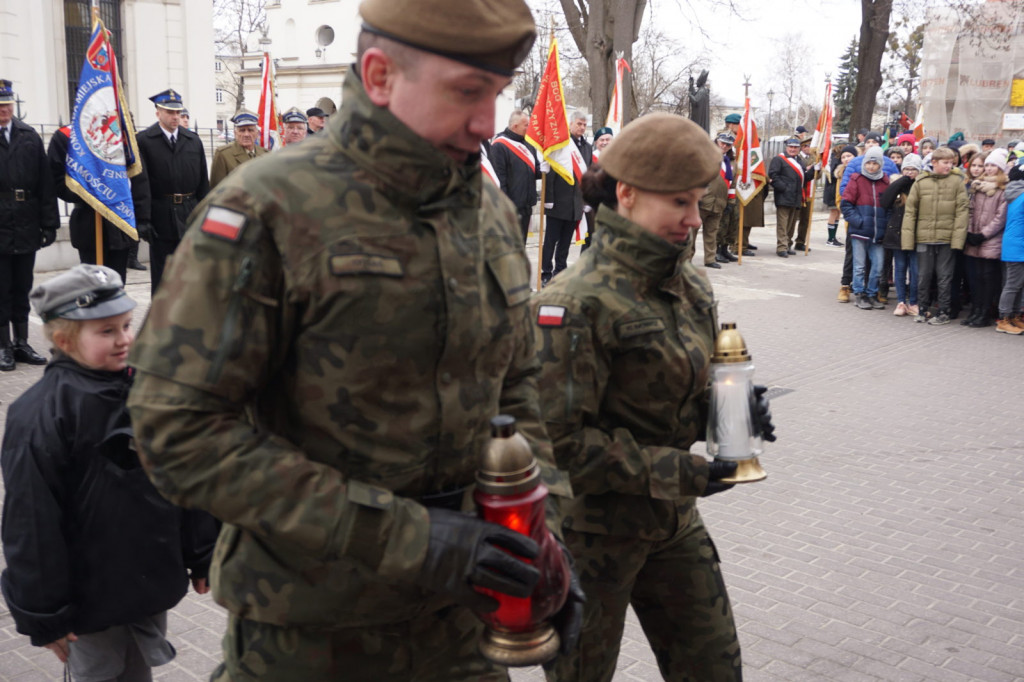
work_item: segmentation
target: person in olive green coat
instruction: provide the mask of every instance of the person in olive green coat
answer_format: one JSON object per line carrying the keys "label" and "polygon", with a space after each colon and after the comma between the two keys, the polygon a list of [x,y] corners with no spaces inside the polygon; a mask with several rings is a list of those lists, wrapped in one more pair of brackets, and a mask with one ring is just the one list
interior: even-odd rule
{"label": "person in olive green coat", "polygon": [[[138,373],[129,401],[141,460],[161,494],[186,507],[206,509],[224,522],[211,573],[214,599],[230,613],[222,663],[213,680],[309,681],[507,680],[507,672],[477,650],[484,625],[476,615],[498,607],[478,586],[518,597],[529,597],[540,576],[530,560],[539,549],[527,535],[479,519],[471,512],[474,478],[496,414],[512,415],[537,456],[549,491],[548,529],[561,535],[558,499],[570,495],[567,478],[557,472],[539,414],[536,379],[539,372],[529,318],[529,269],[514,207],[495,185],[481,179],[480,143],[493,134],[495,102],[535,39],[535,24],[523,0],[494,4],[481,0],[365,0],[358,59],[344,78],[342,108],[322,133],[233,172],[199,206],[151,308],[131,361]],[[557,620],[562,641],[571,648],[583,597],[576,589]]]}
{"label": "person in olive green coat", "polygon": [[[543,364],[540,385],[542,412],[558,464],[571,475],[574,498],[565,504],[564,539],[574,555],[586,598],[581,642],[571,656],[559,658],[548,671],[549,680],[600,682],[613,678],[627,606],[633,606],[667,680],[741,680],[740,647],[718,555],[696,505],[695,499],[733,487],[719,481],[735,471],[735,462],[710,461],[688,449],[705,435],[710,360],[716,335],[716,305],[709,280],[686,256],[700,222],[699,203],[709,182],[719,174],[722,153],[693,122],[671,114],[649,114],[626,126],[584,178],[584,193],[599,208],[593,244],[574,265],[532,299],[537,353]],[[760,403],[767,439],[773,440],[766,400]]]}
{"label": "person in olive green coat", "polygon": [[243,110],[230,119],[235,125],[235,141],[217,150],[212,161],[210,175],[210,185],[211,189],[220,183],[229,174],[244,163],[268,154],[268,150],[256,143],[259,134],[258,117],[250,112]]}

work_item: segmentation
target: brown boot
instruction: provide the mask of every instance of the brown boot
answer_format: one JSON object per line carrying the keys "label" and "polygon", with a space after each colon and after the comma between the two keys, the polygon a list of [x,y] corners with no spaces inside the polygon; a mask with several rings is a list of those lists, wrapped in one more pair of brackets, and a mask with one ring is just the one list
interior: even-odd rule
{"label": "brown boot", "polygon": [[850,301],[851,291],[851,287],[847,285],[840,286],[839,292],[837,296],[837,301],[841,303],[847,303]]}
{"label": "brown boot", "polygon": [[996,331],[1013,335],[1019,335],[1024,334],[1024,329],[1016,327],[1008,317],[997,321],[996,327]]}
{"label": "brown boot", "polygon": [[1024,318],[1023,320],[1020,314],[1009,319],[1009,322],[1018,328],[1024,330]]}

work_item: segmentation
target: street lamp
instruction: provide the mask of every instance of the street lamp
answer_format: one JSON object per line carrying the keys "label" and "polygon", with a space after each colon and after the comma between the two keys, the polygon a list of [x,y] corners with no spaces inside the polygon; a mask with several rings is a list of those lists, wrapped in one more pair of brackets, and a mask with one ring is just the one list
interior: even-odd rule
{"label": "street lamp", "polygon": [[775,94],[773,90],[770,90],[766,93],[769,101],[769,106],[767,119],[766,126],[766,136],[770,141],[771,135],[772,113],[772,104],[773,98]]}

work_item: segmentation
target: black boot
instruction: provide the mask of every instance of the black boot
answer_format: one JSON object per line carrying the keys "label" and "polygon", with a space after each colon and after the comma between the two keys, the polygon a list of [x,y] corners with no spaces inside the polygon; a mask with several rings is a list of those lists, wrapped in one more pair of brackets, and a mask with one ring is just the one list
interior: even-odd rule
{"label": "black boot", "polygon": [[47,360],[36,352],[28,343],[28,322],[13,323],[15,340],[13,346],[13,353],[15,361],[33,365],[43,365],[47,364]]}
{"label": "black boot", "polygon": [[729,249],[728,245],[722,245],[720,248],[722,256],[726,258],[728,262],[738,262],[738,257],[732,254]]}
{"label": "black boot", "polygon": [[135,255],[131,254],[128,259],[126,264],[127,268],[140,271],[146,271],[147,267],[141,263]]}
{"label": "black boot", "polygon": [[727,263],[731,262],[729,258],[726,254],[724,245],[719,245],[716,250],[715,261],[718,263]]}
{"label": "black boot", "polygon": [[0,371],[13,371],[16,367],[10,335],[9,325],[5,323],[0,330]]}

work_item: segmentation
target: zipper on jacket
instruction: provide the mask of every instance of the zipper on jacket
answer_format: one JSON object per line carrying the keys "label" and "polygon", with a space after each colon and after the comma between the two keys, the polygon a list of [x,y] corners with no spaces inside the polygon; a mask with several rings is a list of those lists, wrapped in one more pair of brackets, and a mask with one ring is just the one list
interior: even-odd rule
{"label": "zipper on jacket", "polygon": [[215,383],[219,378],[230,349],[229,343],[235,334],[238,321],[239,311],[242,301],[242,290],[248,283],[251,278],[254,267],[254,262],[251,256],[246,256],[242,261],[239,272],[234,281],[217,352],[211,365],[207,377],[207,383]]}
{"label": "zipper on jacket", "polygon": [[566,406],[566,413],[565,417],[568,424],[572,417],[574,398],[574,360],[579,341],[579,333],[570,331],[569,358],[567,375]]}

